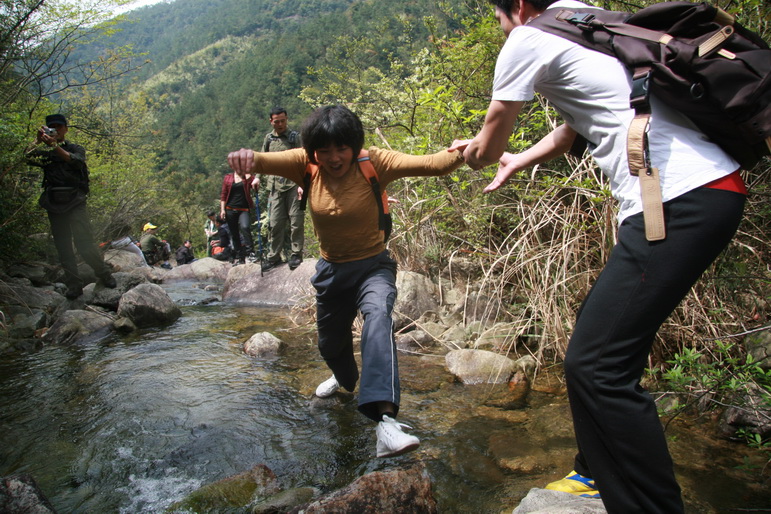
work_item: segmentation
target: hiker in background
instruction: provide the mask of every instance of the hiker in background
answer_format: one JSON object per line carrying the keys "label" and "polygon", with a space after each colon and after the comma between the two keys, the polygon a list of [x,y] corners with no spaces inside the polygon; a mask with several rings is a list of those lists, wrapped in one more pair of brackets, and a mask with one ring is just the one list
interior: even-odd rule
{"label": "hiker in background", "polygon": [[[627,129],[635,113],[630,106],[630,75],[620,61],[524,24],[548,8],[581,9],[587,5],[571,0],[490,0],[507,39],[497,60],[492,96],[483,127],[463,152],[467,163],[475,170],[499,161],[498,173],[485,192],[500,188],[515,173],[568,152],[578,135],[586,139],[593,157],[610,181],[613,196],[620,202],[618,240],[604,268],[581,306],[563,363],[578,449],[573,472],[546,487],[583,496],[600,496],[609,513],[647,512],[683,513],[683,503],[655,403],[639,383],[657,330],[709,265],[730,242],[742,216],[746,192],[735,161],[701,134],[688,119],[652,98],[652,113],[649,137],[651,163],[660,173],[665,215],[666,239],[653,242],[646,240],[639,180],[629,172],[626,150]],[[527,150],[517,155],[504,153],[522,104],[532,99],[535,91],[543,94],[567,122]]]}
{"label": "hiker in background", "polygon": [[[300,265],[303,259],[304,237],[304,212],[300,210],[298,184],[279,176],[270,174],[270,169],[265,181],[268,194],[270,246],[263,271],[266,271],[284,262],[281,256],[288,238],[291,246],[291,253],[288,259],[289,268],[293,270]],[[287,111],[282,107],[274,107],[270,113],[270,120],[273,130],[265,136],[261,152],[276,152],[302,147],[301,136],[298,132],[289,129]],[[260,189],[259,177],[255,184],[255,189]]]}
{"label": "hiker in background", "polygon": [[234,173],[227,173],[223,179],[220,201],[220,217],[225,220],[229,227],[231,244],[233,248],[233,265],[245,264],[247,256],[254,263],[257,259],[253,250],[253,241],[251,231],[252,213],[255,209],[252,185],[253,178],[251,174]]}
{"label": "hiker in background", "polygon": [[99,245],[101,247],[108,246],[111,248],[129,252],[134,254],[141,260],[141,266],[148,266],[144,254],[137,244],[136,240],[131,235],[131,226],[127,223],[123,223],[115,232],[115,238]]}
{"label": "hiker in background", "polygon": [[[352,392],[359,378],[359,371],[354,356],[352,326],[359,310],[365,320],[361,333],[361,357],[362,365],[358,404],[359,411],[377,423],[377,457],[396,456],[419,447],[419,439],[402,431],[403,425],[394,420],[399,412],[400,388],[393,329],[392,313],[396,297],[396,264],[385,247],[384,232],[380,229],[381,207],[370,183],[364,176],[360,162],[364,139],[364,130],[358,117],[343,105],[318,108],[304,123],[302,129],[303,148],[279,152],[259,153],[245,148],[228,154],[228,162],[233,169],[242,173],[271,173],[285,178],[296,184],[303,184],[309,164],[317,167],[305,192],[310,202],[311,218],[318,237],[321,254],[311,281],[316,290],[318,347],[333,375],[317,387],[316,396],[329,397],[341,386]],[[410,176],[439,176],[449,174],[463,163],[460,152],[442,151],[432,155],[416,156],[370,147],[368,156],[382,189],[394,180]]]}
{"label": "hiker in background", "polygon": [[162,240],[156,235],[158,227],[148,222],[143,227],[143,234],[140,240],[140,246],[146,261],[151,267],[161,261],[160,267],[166,269],[172,269],[169,259],[171,252],[170,245],[164,240]]}
{"label": "hiker in background", "polygon": [[209,211],[207,214],[207,220],[204,227],[205,234],[207,238],[207,256],[212,257],[212,247],[213,249],[212,241],[216,236],[218,229],[216,223],[216,213],[213,211]]}
{"label": "hiker in background", "polygon": [[39,205],[47,211],[52,234],[60,263],[64,272],[64,282],[67,288],[65,294],[68,299],[78,298],[83,292],[83,283],[78,272],[77,261],[73,248],[73,243],[79,254],[92,269],[105,287],[114,288],[117,284],[102,256],[94,240],[86,203],[89,190],[89,173],[86,161],[86,153],[85,148],[64,139],[69,129],[66,117],[61,114],[46,115],[46,125],[39,128],[34,143],[27,152],[28,164],[43,168],[43,185],[44,190],[39,199]]}
{"label": "hiker in background", "polygon": [[196,259],[192,250],[192,244],[190,240],[185,240],[183,244],[177,249],[175,253],[175,257],[177,262],[177,266],[188,264],[196,260]]}
{"label": "hiker in background", "polygon": [[230,230],[223,217],[218,216],[214,219],[217,227],[217,233],[211,242],[212,252],[212,257],[221,261],[231,261],[232,257],[232,250]]}

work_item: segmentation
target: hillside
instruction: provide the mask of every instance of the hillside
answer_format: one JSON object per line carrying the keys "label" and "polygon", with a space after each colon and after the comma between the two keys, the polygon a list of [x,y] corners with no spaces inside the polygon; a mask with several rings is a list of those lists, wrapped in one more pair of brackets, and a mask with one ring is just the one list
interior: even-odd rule
{"label": "hillside", "polygon": [[291,120],[297,125],[312,107],[298,99],[301,89],[315,81],[307,70],[323,61],[329,48],[342,36],[375,41],[366,50],[368,65],[386,64],[391,54],[406,59],[428,43],[429,34],[423,19],[430,15],[440,30],[451,30],[454,26],[449,11],[465,12],[470,8],[460,0],[448,2],[397,0],[386,2],[345,0],[177,0],[138,9],[125,15],[110,36],[78,50],[77,59],[91,60],[112,48],[127,46],[148,62],[143,67],[123,80],[132,81],[131,91],[144,93],[157,126],[153,133],[161,149],[159,171],[181,174],[186,177],[211,175],[221,169],[227,151],[238,147],[258,144],[269,129],[268,111],[277,104],[289,109]]}

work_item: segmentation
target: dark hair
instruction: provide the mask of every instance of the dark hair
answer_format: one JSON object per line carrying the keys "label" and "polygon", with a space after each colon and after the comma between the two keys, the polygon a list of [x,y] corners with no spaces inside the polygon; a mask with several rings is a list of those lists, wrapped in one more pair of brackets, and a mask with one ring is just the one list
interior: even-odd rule
{"label": "dark hair", "polygon": [[215,216],[216,214],[216,212],[214,211],[208,211],[207,213],[207,217]]}
{"label": "dark hair", "polygon": [[520,5],[520,2],[524,1],[532,5],[537,11],[541,12],[545,10],[557,0],[489,0],[489,2],[503,11],[509,16],[510,16],[512,9],[518,9]]}
{"label": "dark hair", "polygon": [[364,143],[364,131],[363,126],[358,116],[346,107],[341,105],[319,107],[304,121],[301,131],[301,135],[303,146],[311,163],[316,164],[315,153],[317,149],[333,145],[341,146],[345,145],[352,148],[354,159],[358,157]]}
{"label": "dark hair", "polygon": [[288,116],[286,109],[280,106],[275,106],[270,112],[270,119],[272,119],[274,115],[283,114],[287,115]]}
{"label": "dark hair", "polygon": [[221,224],[225,224],[226,222],[226,220],[220,216],[218,215],[215,220],[215,222]]}

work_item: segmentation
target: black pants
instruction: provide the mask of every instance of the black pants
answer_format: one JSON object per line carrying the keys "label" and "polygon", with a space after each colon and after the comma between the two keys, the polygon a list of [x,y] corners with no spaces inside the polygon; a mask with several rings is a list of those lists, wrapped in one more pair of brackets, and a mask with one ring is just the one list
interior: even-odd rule
{"label": "black pants", "polygon": [[648,242],[645,238],[642,214],[628,217],[619,228],[618,240],[605,267],[581,307],[564,362],[568,392],[579,451],[575,466],[577,473],[594,478],[608,513],[683,513],[683,506],[670,455],[654,401],[639,384],[656,332],[701,275],[731,240],[742,216],[745,196],[732,192],[700,188],[664,204],[667,235],[664,241]]}
{"label": "black pants", "polygon": [[251,233],[251,220],[249,211],[242,211],[226,208],[226,220],[231,232],[231,239],[234,252],[234,258],[243,259],[249,254],[253,252],[253,241]]}
{"label": "black pants", "polygon": [[383,401],[396,405],[394,415],[398,413],[400,401],[400,385],[392,315],[397,296],[396,282],[396,262],[392,260],[387,250],[371,258],[342,263],[332,263],[322,259],[317,260],[316,272],[310,281],[316,290],[318,339],[320,353],[340,384],[349,391],[353,391],[359,378],[358,368],[354,356],[352,326],[358,311],[362,313],[361,355],[362,369],[358,403],[360,412],[376,422],[380,420],[377,403]]}
{"label": "black pants", "polygon": [[102,256],[94,241],[87,208],[85,201],[64,213],[48,213],[52,234],[59,258],[60,263],[65,273],[64,283],[70,288],[77,288],[83,285],[78,273],[77,260],[73,248],[73,242],[83,260],[92,268],[96,276],[101,278],[109,274],[109,270],[104,263]]}

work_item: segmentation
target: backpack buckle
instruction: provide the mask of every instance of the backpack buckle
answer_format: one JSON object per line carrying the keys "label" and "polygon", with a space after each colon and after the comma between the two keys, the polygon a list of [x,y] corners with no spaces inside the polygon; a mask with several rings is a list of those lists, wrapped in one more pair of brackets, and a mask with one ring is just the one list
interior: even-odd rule
{"label": "backpack buckle", "polygon": [[647,68],[647,70],[640,72],[634,74],[632,78],[632,86],[630,96],[630,107],[635,108],[635,109],[640,106],[648,105],[650,92],[649,88],[650,82],[651,70]]}
{"label": "backpack buckle", "polygon": [[592,22],[595,18],[595,15],[590,13],[574,13],[566,19],[567,22],[575,25],[579,27],[584,30],[592,29]]}

